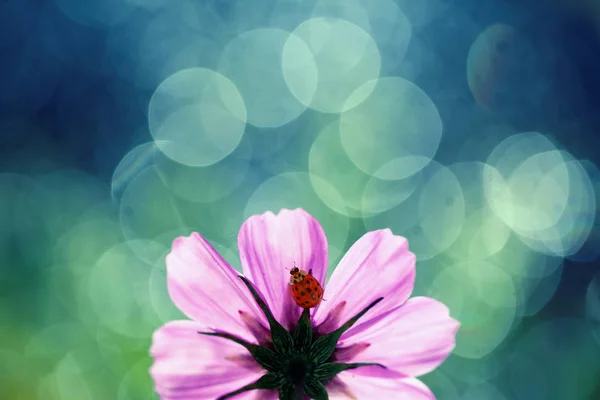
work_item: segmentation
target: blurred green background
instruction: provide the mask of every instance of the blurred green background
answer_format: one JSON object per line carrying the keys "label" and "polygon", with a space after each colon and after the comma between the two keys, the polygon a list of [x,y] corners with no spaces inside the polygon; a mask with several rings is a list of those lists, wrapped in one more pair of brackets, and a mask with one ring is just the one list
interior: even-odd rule
{"label": "blurred green background", "polygon": [[251,214],[303,207],[323,224],[329,243],[329,276],[349,246],[367,231],[386,228],[406,237],[417,256],[417,279],[414,295],[427,295],[445,302],[461,325],[454,354],[436,371],[422,378],[441,400],[589,400],[600,399],[600,254],[598,140],[600,95],[600,50],[593,3],[557,1],[538,7],[536,2],[411,0],[89,0],[9,0],[0,3],[0,303],[0,399],[22,400],[154,400],[148,351],[153,331],[167,321],[184,317],[172,304],[167,293],[164,258],[174,237],[200,231],[238,271],[237,232]]}

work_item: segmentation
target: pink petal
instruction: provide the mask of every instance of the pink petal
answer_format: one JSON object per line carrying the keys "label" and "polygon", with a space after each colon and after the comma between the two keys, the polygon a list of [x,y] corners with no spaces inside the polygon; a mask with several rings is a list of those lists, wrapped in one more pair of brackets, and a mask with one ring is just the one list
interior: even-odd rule
{"label": "pink petal", "polygon": [[[229,393],[254,382],[266,373],[253,359],[249,358],[249,353],[240,345],[225,339],[201,335],[196,332],[203,330],[203,325],[193,321],[174,321],[166,324],[155,332],[150,353],[155,360],[149,372],[155,383],[156,391],[163,400],[188,399],[215,399],[222,395]],[[254,390],[234,398],[247,400],[270,399],[277,399],[277,393],[273,391]]]}
{"label": "pink petal", "polygon": [[415,278],[415,255],[408,250],[408,241],[404,238],[393,234],[389,229],[368,232],[354,243],[337,266],[325,288],[324,300],[314,314],[314,321],[320,333],[327,333],[334,330],[361,311],[379,297],[384,297],[383,301],[377,305],[361,318],[357,324],[341,337],[346,337],[353,329],[373,318],[404,303],[410,295],[413,289]]}
{"label": "pink petal", "polygon": [[323,283],[327,273],[327,241],[321,225],[310,215],[301,209],[290,210],[284,209],[276,215],[270,212],[250,217],[241,228],[238,239],[241,262],[244,274],[261,290],[275,317],[283,326],[289,328],[296,323],[301,313],[302,309],[295,304],[289,292],[289,269],[294,268],[294,263],[298,268],[306,270],[312,269],[312,274],[319,282]]}
{"label": "pink petal", "polygon": [[[416,297],[410,299],[403,305],[381,316],[356,330],[339,343],[342,351],[335,353],[341,355],[335,359],[340,362],[375,362],[406,376],[420,376],[433,370],[441,364],[449,355],[455,347],[455,336],[460,324],[450,316],[448,308],[443,304],[433,299],[425,297]],[[367,345],[360,347],[362,351],[352,354],[342,349],[346,347],[356,347],[360,344]],[[355,370],[356,374],[362,374],[360,368]]]}
{"label": "pink petal", "polygon": [[[259,330],[256,325],[268,326],[266,319],[256,304],[249,291],[236,272],[199,233],[193,233],[188,237],[179,237],[173,242],[172,251],[166,257],[168,285],[168,291],[174,303],[186,316],[203,324],[205,328],[217,329],[236,335],[245,340],[256,343],[260,340],[252,333]],[[248,327],[248,322],[253,322],[253,328]]]}
{"label": "pink petal", "polygon": [[369,399],[419,400],[435,400],[435,396],[426,385],[414,378],[392,379],[367,377],[355,374],[354,375],[353,370],[343,372],[337,375],[335,379],[326,387],[328,391],[330,400]]}

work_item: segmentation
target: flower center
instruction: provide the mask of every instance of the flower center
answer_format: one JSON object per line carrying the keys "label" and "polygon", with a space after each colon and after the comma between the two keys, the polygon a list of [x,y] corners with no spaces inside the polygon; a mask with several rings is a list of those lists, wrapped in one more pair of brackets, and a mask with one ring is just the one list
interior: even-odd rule
{"label": "flower center", "polygon": [[228,399],[246,391],[261,389],[278,390],[280,399],[289,400],[302,399],[307,396],[313,399],[324,400],[329,398],[324,385],[342,371],[366,366],[381,365],[373,363],[360,363],[348,364],[332,362],[332,357],[338,342],[343,333],[355,324],[357,320],[384,298],[379,298],[339,328],[325,335],[315,338],[310,319],[309,308],[304,310],[293,333],[288,332],[274,317],[264,301],[260,297],[250,282],[245,277],[240,277],[248,288],[269,322],[272,342],[272,346],[261,346],[246,342],[233,335],[221,332],[200,332],[198,333],[229,339],[245,347],[250,353],[256,362],[268,372],[258,380],[233,392],[221,396],[218,400]]}
{"label": "flower center", "polygon": [[289,359],[288,363],[284,367],[283,371],[283,375],[287,378],[288,382],[295,385],[303,384],[306,378],[309,378],[312,373],[313,368],[313,364],[309,361],[305,354],[299,353],[301,354],[295,354]]}

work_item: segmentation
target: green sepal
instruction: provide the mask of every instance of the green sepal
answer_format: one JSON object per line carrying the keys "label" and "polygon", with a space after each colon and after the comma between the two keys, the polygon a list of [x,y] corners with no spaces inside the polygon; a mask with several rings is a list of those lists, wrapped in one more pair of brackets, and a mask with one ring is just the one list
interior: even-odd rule
{"label": "green sepal", "polygon": [[271,332],[273,345],[276,351],[281,354],[288,354],[294,351],[294,341],[291,335],[275,318],[266,304],[259,295],[249,280],[242,276],[240,277],[251,293],[253,297],[267,318]]}
{"label": "green sepal", "polygon": [[336,330],[317,339],[312,345],[309,352],[309,359],[317,364],[322,364],[329,360],[334,351],[339,340],[343,333],[345,332],[357,322],[357,320],[383,299],[383,297],[377,299],[356,315]]}
{"label": "green sepal", "polygon": [[306,395],[315,400],[329,400],[328,394],[325,388],[321,382],[316,379],[311,377],[304,382],[304,390]]}
{"label": "green sepal", "polygon": [[268,389],[272,390],[277,389],[284,383],[284,379],[281,375],[273,373],[268,373],[260,378],[255,382],[251,384],[245,386],[235,391],[219,397],[217,400],[222,400],[230,398],[247,391],[258,389]]}
{"label": "green sepal", "polygon": [[294,341],[296,350],[304,354],[310,347],[312,343],[312,325],[310,319],[310,312],[308,308],[303,310],[303,311],[294,332]]}
{"label": "green sepal", "polygon": [[383,365],[375,363],[353,363],[349,364],[339,363],[326,363],[320,365],[316,367],[313,373],[314,378],[318,380],[324,380],[329,379],[334,377],[341,372],[348,370],[354,369],[365,366],[377,366],[385,368]]}
{"label": "green sepal", "polygon": [[233,335],[225,333],[209,332],[197,332],[200,334],[224,338],[239,344],[246,348],[259,365],[269,371],[274,371],[279,370],[281,366],[280,357],[275,352],[268,348],[249,343]]}
{"label": "green sepal", "polygon": [[296,389],[295,385],[287,382],[285,382],[279,389],[279,400],[295,400],[296,398]]}

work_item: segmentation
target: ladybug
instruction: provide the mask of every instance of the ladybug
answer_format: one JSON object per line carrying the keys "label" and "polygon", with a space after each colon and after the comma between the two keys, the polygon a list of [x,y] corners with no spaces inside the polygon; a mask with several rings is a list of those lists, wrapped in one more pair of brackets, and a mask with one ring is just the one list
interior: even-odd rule
{"label": "ladybug", "polygon": [[307,272],[296,267],[295,267],[290,270],[291,277],[290,278],[290,290],[293,298],[297,305],[303,308],[312,308],[316,306],[321,302],[324,290],[316,278],[312,274],[312,268]]}

